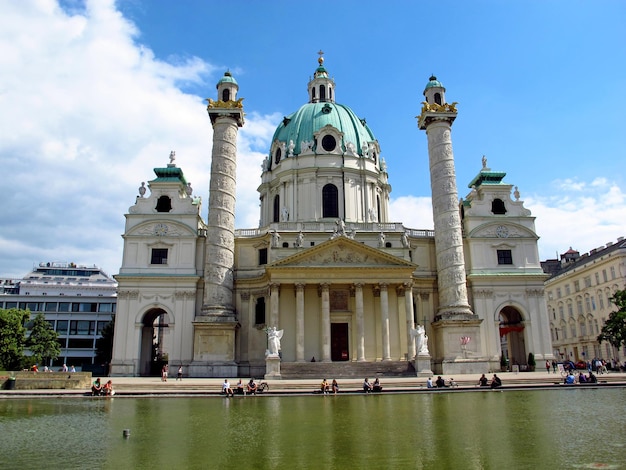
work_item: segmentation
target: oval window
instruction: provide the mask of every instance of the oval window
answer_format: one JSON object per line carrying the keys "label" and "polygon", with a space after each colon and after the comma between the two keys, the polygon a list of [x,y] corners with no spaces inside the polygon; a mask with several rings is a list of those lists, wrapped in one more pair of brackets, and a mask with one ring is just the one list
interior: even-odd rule
{"label": "oval window", "polygon": [[327,135],[323,137],[322,142],[322,148],[328,152],[333,151],[336,147],[336,142],[335,138],[331,135]]}

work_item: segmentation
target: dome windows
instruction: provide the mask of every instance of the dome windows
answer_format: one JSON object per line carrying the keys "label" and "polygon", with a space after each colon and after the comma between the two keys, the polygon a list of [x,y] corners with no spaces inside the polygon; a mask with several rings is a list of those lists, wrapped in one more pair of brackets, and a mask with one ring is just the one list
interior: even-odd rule
{"label": "dome windows", "polygon": [[277,147],[275,151],[274,158],[275,163],[278,164],[280,161],[282,157],[282,149],[279,147]]}
{"label": "dome windows", "polygon": [[339,217],[339,197],[338,188],[333,184],[326,184],[322,190],[322,217],[327,218],[335,218]]}
{"label": "dome windows", "polygon": [[336,140],[334,136],[327,134],[329,135],[325,135],[322,139],[322,146],[324,150],[328,152],[333,152],[331,151],[335,150],[337,144]]}

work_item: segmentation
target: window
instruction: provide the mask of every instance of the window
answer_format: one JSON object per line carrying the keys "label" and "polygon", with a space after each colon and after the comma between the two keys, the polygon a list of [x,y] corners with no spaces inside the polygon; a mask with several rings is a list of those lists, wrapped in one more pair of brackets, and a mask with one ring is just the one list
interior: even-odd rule
{"label": "window", "polygon": [[66,335],[68,331],[68,320],[57,320],[56,327],[56,332],[60,334],[61,335]]}
{"label": "window", "polygon": [[94,335],[96,322],[95,321],[81,320],[71,320],[70,323],[70,335]]}
{"label": "window", "polygon": [[603,270],[602,273],[603,277],[603,281],[606,282],[608,281],[607,274],[606,270]]}
{"label": "window", "polygon": [[435,93],[434,96],[434,100],[436,104],[440,105],[442,104],[442,100],[441,95],[440,93]]}
{"label": "window", "polygon": [[58,311],[61,312],[67,312],[71,311],[71,303],[67,302],[60,302],[59,305]]}
{"label": "window", "polygon": [[68,342],[68,348],[71,349],[92,349],[93,347],[94,340],[91,338],[88,339],[70,338]]}
{"label": "window", "polygon": [[100,303],[98,306],[98,311],[101,312],[113,312],[113,304],[111,303]]}
{"label": "window", "polygon": [[583,308],[582,299],[578,298],[577,301],[577,312],[580,316],[583,312]]}
{"label": "window", "polygon": [[584,282],[585,288],[591,287],[591,278],[590,276],[586,276],[584,279]]}
{"label": "window", "polygon": [[561,303],[561,305],[559,305],[559,315],[561,319],[564,319],[564,307]]}
{"label": "window", "polygon": [[267,248],[260,248],[258,254],[259,252],[259,260],[258,264],[261,265],[266,265],[267,263],[267,252],[268,252]]}
{"label": "window", "polygon": [[591,296],[591,302],[592,310],[596,311],[596,306],[595,297],[593,296]]}
{"label": "window", "polygon": [[502,215],[507,213],[504,202],[500,199],[497,198],[492,201],[492,213]]}
{"label": "window", "polygon": [[151,259],[151,264],[156,265],[163,265],[167,264],[168,253],[168,249],[154,248],[153,250],[152,248]]}
{"label": "window", "polygon": [[612,280],[616,279],[616,275],[615,268],[616,267],[612,266],[610,267],[611,277]]}
{"label": "window", "polygon": [[512,265],[513,263],[512,258],[512,254],[511,250],[497,250],[498,265]]}
{"label": "window", "polygon": [[157,204],[155,210],[158,212],[169,212],[172,210],[171,199],[167,196],[162,196],[157,200]]}
{"label": "window", "polygon": [[324,85],[321,85],[320,88],[320,101],[325,101],[326,99],[326,89]]}
{"label": "window", "polygon": [[575,292],[579,292],[580,290],[580,285],[579,280],[575,280],[574,282],[574,286]]}
{"label": "window", "polygon": [[582,321],[579,323],[580,335],[582,336],[586,336],[587,334],[587,330],[586,325],[584,321]]}
{"label": "window", "polygon": [[261,297],[257,299],[255,306],[255,325],[260,325],[265,324],[265,314],[266,310],[265,299],[264,297]]}
{"label": "window", "polygon": [[600,283],[600,278],[599,273],[595,273],[595,277],[596,285],[599,285]]}
{"label": "window", "polygon": [[230,101],[230,90],[228,89],[224,89],[222,92],[222,101],[226,102],[229,101]]}
{"label": "window", "polygon": [[328,152],[329,152],[333,151],[336,147],[336,139],[331,135],[325,135],[322,139],[322,147]]}
{"label": "window", "polygon": [[565,292],[566,296],[569,296],[571,293],[570,285],[568,284],[566,284],[565,287]]}
{"label": "window", "polygon": [[604,309],[604,301],[603,297],[601,293],[599,293],[598,296],[600,307],[601,310]]}
{"label": "window", "polygon": [[57,310],[57,303],[55,302],[46,302],[45,307],[45,311],[48,312],[56,312]]}
{"label": "window", "polygon": [[567,307],[569,317],[572,317],[573,315],[573,306],[571,302],[568,302]]}
{"label": "window", "polygon": [[570,326],[571,330],[571,334],[572,338],[575,338],[577,335],[576,330],[576,326],[573,322]]}
{"label": "window", "polygon": [[561,288],[558,288],[556,289],[557,297],[559,300],[562,296]]}
{"label": "window", "polygon": [[276,223],[280,221],[280,197],[279,195],[275,195],[273,202],[273,209],[272,220],[275,224]]}
{"label": "window", "polygon": [[72,306],[72,312],[96,312],[97,310],[97,303],[73,303]]}
{"label": "window", "polygon": [[107,321],[98,321],[97,323],[97,327],[96,332],[97,336],[102,336],[102,333],[107,324],[109,324],[109,322]]}
{"label": "window", "polygon": [[585,302],[586,312],[589,313],[590,313],[591,309],[591,298],[588,296],[585,297]]}
{"label": "window", "polygon": [[335,218],[339,217],[339,211],[338,190],[336,186],[332,184],[328,184],[323,187],[322,192],[322,217],[327,218]]}

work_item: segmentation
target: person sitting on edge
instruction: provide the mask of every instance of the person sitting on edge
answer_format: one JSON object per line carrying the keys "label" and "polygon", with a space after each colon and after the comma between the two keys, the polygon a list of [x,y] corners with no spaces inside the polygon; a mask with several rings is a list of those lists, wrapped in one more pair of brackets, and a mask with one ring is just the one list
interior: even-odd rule
{"label": "person sitting on edge", "polygon": [[223,384],[222,387],[222,392],[225,393],[226,397],[233,396],[234,396],[234,393],[227,379],[225,379]]}
{"label": "person sitting on edge", "polygon": [[365,378],[363,384],[363,391],[366,393],[370,393],[372,390],[372,386],[369,382],[368,378]]}
{"label": "person sitting on edge", "polygon": [[587,380],[590,383],[597,383],[597,378],[590,370],[589,375],[589,376]]}
{"label": "person sitting on edge", "polygon": [[322,394],[327,394],[329,390],[329,385],[326,378],[324,378],[320,386],[320,390]]}
{"label": "person sitting on edge", "polygon": [[376,378],[373,385],[373,391],[376,392],[380,392],[382,391],[382,387],[380,384],[379,378]]}
{"label": "person sitting on edge", "polygon": [[494,373],[491,383],[491,387],[492,389],[497,388],[502,386],[502,383],[500,378],[495,374]]}
{"label": "person sitting on edge", "polygon": [[102,393],[106,396],[110,396],[114,395],[114,392],[112,386],[112,381],[110,380],[108,380],[106,384],[102,387]]}
{"label": "person sitting on edge", "polygon": [[339,387],[337,382],[334,378],[331,385],[332,391],[335,395],[339,391]]}
{"label": "person sitting on edge", "polygon": [[572,372],[570,371],[566,377],[564,381],[564,383],[569,385],[575,383],[575,378]]}
{"label": "person sitting on edge", "polygon": [[92,396],[96,395],[100,395],[102,392],[101,378],[97,378],[94,382],[91,388],[92,394]]}
{"label": "person sitting on edge", "polygon": [[578,382],[582,384],[583,383],[587,383],[587,377],[581,372],[578,377]]}
{"label": "person sitting on edge", "polygon": [[240,378],[236,386],[237,394],[242,395],[244,395],[244,387],[241,379]]}
{"label": "person sitting on edge", "polygon": [[439,375],[435,383],[437,388],[443,388],[445,387],[445,383],[444,379],[440,376]]}
{"label": "person sitting on edge", "polygon": [[458,387],[458,385],[454,380],[453,378],[450,378],[448,384],[449,387],[454,388],[454,387]]}
{"label": "person sitting on edge", "polygon": [[255,383],[253,378],[251,378],[247,385],[247,392],[250,394],[256,394],[257,388],[257,384]]}
{"label": "person sitting on edge", "polygon": [[483,373],[479,379],[478,385],[482,387],[484,387],[488,386],[488,380],[485,375]]}
{"label": "person sitting on edge", "polygon": [[429,377],[427,379],[427,388],[434,388],[433,384],[432,379],[433,378]]}

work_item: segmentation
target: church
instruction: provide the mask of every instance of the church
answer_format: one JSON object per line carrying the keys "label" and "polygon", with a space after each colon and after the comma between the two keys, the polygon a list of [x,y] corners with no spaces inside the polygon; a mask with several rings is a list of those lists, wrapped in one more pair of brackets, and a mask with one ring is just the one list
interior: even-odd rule
{"label": "church", "polygon": [[458,113],[455,102],[448,103],[444,86],[432,75],[424,88],[424,102],[416,104],[418,129],[427,132],[428,148],[423,170],[430,169],[434,230],[413,229],[389,218],[391,186],[380,144],[367,124],[351,108],[336,101],[336,87],[321,58],[308,84],[307,102],[279,123],[259,174],[260,227],[235,230],[235,202],[238,129],[246,124],[237,80],[228,72],[217,82],[217,97],[207,100],[213,136],[207,221],[202,218],[202,199],[194,194],[172,152],[169,164],[154,169],[155,178],[142,186],[126,216],[122,265],[117,275],[118,297],[111,375],[153,375],[166,363],[193,377],[264,377],[268,378],[343,377],[485,373],[500,370],[504,364],[525,370],[530,352],[538,362],[553,357],[543,285],[546,277],[540,265],[534,219],[512,185],[504,182],[505,173],[488,168],[486,158],[461,199],[456,184],[451,128]]}

